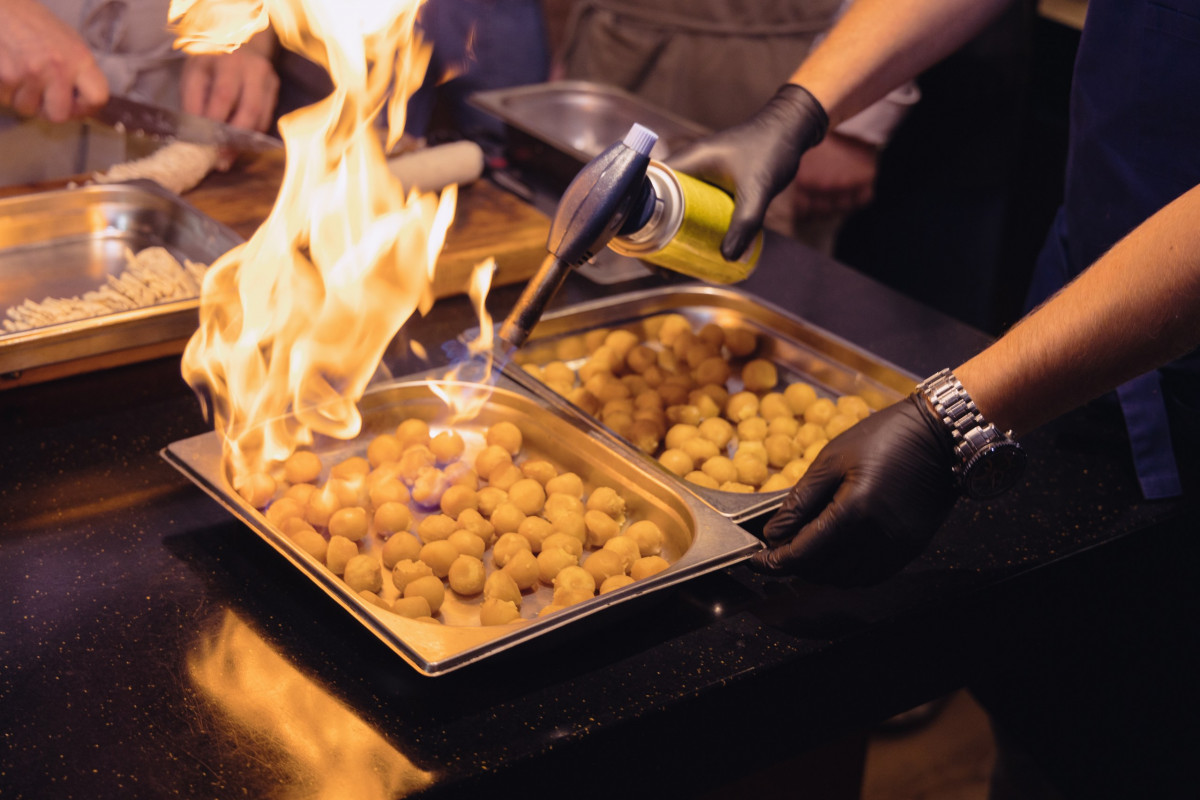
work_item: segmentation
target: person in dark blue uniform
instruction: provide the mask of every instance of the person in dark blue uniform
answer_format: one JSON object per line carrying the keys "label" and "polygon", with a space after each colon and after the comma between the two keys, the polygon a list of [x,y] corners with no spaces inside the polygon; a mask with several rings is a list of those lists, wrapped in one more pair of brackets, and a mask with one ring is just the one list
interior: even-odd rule
{"label": "person in dark blue uniform", "polygon": [[[847,586],[882,581],[920,553],[959,496],[990,497],[1018,480],[1024,457],[1015,437],[1114,389],[1124,417],[1138,480],[1147,500],[1186,496],[1194,474],[1200,389],[1200,75],[1200,0],[1090,0],[1073,77],[1070,140],[1063,202],[1035,269],[1028,301],[1039,306],[993,345],[958,367],[929,376],[907,400],[879,412],[829,443],[765,528],[769,548],[751,562],[758,570]],[[1032,786],[1003,761],[993,784],[998,797],[1195,797],[1200,787],[1192,762],[1198,739],[1192,717],[1197,705],[1194,674],[1200,665],[1199,592],[1179,578],[1178,553],[1147,548],[1148,560],[1102,578],[1123,601],[1073,610],[1061,641],[1030,637],[973,690],[993,715],[1003,758],[1019,742],[1052,788]],[[727,258],[737,258],[761,224],[762,210],[829,126],[944,58],[994,18],[1010,0],[860,0],[766,106],[739,126],[714,134],[671,160],[674,167],[724,186],[735,194],[737,211],[722,249]]]}

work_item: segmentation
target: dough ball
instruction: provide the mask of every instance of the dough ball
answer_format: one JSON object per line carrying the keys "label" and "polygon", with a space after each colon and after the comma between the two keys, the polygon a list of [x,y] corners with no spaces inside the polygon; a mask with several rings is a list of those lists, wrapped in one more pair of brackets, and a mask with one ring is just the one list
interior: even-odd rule
{"label": "dough ball", "polygon": [[466,486],[454,485],[447,488],[441,496],[440,507],[444,514],[457,519],[463,511],[469,509],[478,510],[479,502],[478,492]]}
{"label": "dough ball", "polygon": [[459,459],[465,450],[465,443],[461,435],[456,432],[448,430],[440,433],[433,437],[429,444],[429,448],[436,458],[437,463],[444,466]]}
{"label": "dough ball", "polygon": [[760,399],[759,415],[770,422],[776,418],[783,418],[794,419],[794,415],[784,395],[780,392],[769,392]]}
{"label": "dough ball", "polygon": [[522,602],[521,590],[511,575],[507,574],[502,570],[495,570],[486,578],[483,590],[484,597],[510,601],[519,608]]}
{"label": "dough ball", "polygon": [[780,491],[790,489],[793,485],[782,472],[771,475],[763,484],[759,489],[759,493],[766,493]]}
{"label": "dough ball", "polygon": [[813,386],[803,382],[797,382],[789,385],[785,388],[783,393],[786,401],[794,415],[799,416],[819,397]]}
{"label": "dough ball", "polygon": [[657,555],[661,554],[665,539],[665,535],[660,526],[650,520],[639,520],[628,527],[623,535],[635,541],[638,546],[640,556]]}
{"label": "dough ball", "polygon": [[294,500],[301,505],[306,505],[312,494],[318,488],[312,484],[302,483],[289,486],[284,493],[284,497]]}
{"label": "dough ball", "polygon": [[560,594],[579,593],[585,593],[589,598],[595,594],[595,581],[591,573],[581,566],[568,566],[559,571],[553,582],[554,590],[554,601],[563,605],[568,605],[559,601]]}
{"label": "dough ball", "polygon": [[414,445],[427,447],[431,441],[429,424],[423,420],[411,418],[403,421],[397,426],[395,435],[406,450]]}
{"label": "dough ball", "polygon": [[490,517],[490,521],[498,534],[515,533],[527,516],[517,505],[510,501],[505,501],[498,506]]}
{"label": "dough ball", "polygon": [[542,551],[549,549],[561,549],[579,558],[582,554],[584,541],[580,538],[566,533],[556,531],[547,536],[542,543]]}
{"label": "dough ball", "polygon": [[422,617],[428,617],[433,613],[428,601],[424,596],[417,595],[412,597],[401,597],[396,599],[393,603],[391,608],[392,612],[400,616],[414,619]]}
{"label": "dough ball", "polygon": [[731,421],[736,423],[758,415],[759,399],[757,395],[750,391],[742,391],[731,395],[725,406],[725,416]]}
{"label": "dough ball", "polygon": [[493,546],[492,552],[495,565],[500,568],[504,567],[517,552],[524,551],[531,551],[530,543],[525,537],[515,532],[509,532],[501,535]]}
{"label": "dough ball", "polygon": [[345,566],[343,577],[348,586],[355,591],[362,591],[379,592],[382,588],[382,574],[379,560],[372,554],[358,554],[349,559]]}
{"label": "dough ball", "polygon": [[398,461],[405,447],[395,434],[388,433],[375,436],[368,445],[367,454],[367,459],[370,465],[376,468],[386,463]]}
{"label": "dough ball", "polygon": [[519,588],[524,591],[533,588],[539,580],[539,566],[536,555],[527,550],[517,550],[502,568],[503,572],[511,576]]}
{"label": "dough ball", "polygon": [[637,560],[633,565],[630,572],[631,577],[635,580],[641,580],[650,577],[667,569],[670,565],[666,560],[659,556],[647,556]]}
{"label": "dough ball", "polygon": [[586,509],[581,496],[557,493],[548,495],[541,514],[553,522],[566,515],[573,514],[582,515]]}
{"label": "dough ball", "polygon": [[698,427],[700,436],[714,443],[720,450],[724,450],[732,439],[734,432],[734,427],[729,421],[716,417],[702,420]]}
{"label": "dough ball", "polygon": [[403,560],[418,561],[422,544],[412,533],[400,532],[392,535],[384,542],[381,551],[382,564],[389,569],[393,569],[397,563]]}
{"label": "dough ball", "polygon": [[520,468],[525,477],[535,480],[544,487],[552,480],[558,476],[558,471],[554,464],[544,459],[530,459],[521,464]]}
{"label": "dough ball", "polygon": [[539,513],[543,508],[546,498],[546,493],[541,483],[531,478],[523,478],[515,482],[508,490],[509,501],[519,509],[527,516]]}
{"label": "dough ball", "polygon": [[495,529],[491,522],[484,518],[478,510],[466,509],[458,516],[457,523],[459,529],[467,531],[479,537],[486,545],[490,545],[496,537]]}
{"label": "dough ball", "polygon": [[684,442],[680,449],[692,459],[693,464],[702,463],[708,459],[722,454],[715,443],[701,437],[697,438]]}
{"label": "dough ball", "polygon": [[512,465],[512,454],[505,448],[498,445],[490,444],[478,452],[474,462],[475,470],[481,479],[488,480],[494,470],[500,467]]}
{"label": "dough ball", "polygon": [[739,452],[733,457],[733,462],[738,478],[738,482],[755,486],[761,485],[767,479],[769,470],[766,461],[752,456],[744,456]]}
{"label": "dough ball", "polygon": [[355,456],[346,459],[334,465],[330,470],[330,478],[345,479],[364,478],[370,471],[371,467],[367,459],[359,456]]}
{"label": "dough ball", "polygon": [[804,417],[805,421],[822,426],[826,425],[836,412],[836,407],[833,401],[828,398],[818,398],[807,407],[804,412]]}
{"label": "dough ball", "polygon": [[447,539],[425,543],[420,550],[419,559],[430,567],[434,575],[440,578],[445,578],[448,574],[451,565],[460,555],[457,549]]}
{"label": "dough ball", "polygon": [[681,447],[683,443],[689,440],[700,436],[699,428],[695,425],[681,423],[674,425],[668,430],[664,439],[665,446],[669,449]]}
{"label": "dough ball", "polygon": [[236,482],[235,487],[239,495],[254,508],[259,509],[265,508],[270,502],[274,496],[277,488],[275,479],[271,475],[261,472],[255,472]]}
{"label": "dough ball", "polygon": [[342,507],[341,501],[333,490],[327,486],[319,489],[311,494],[305,513],[306,520],[315,527],[323,527],[327,526],[333,514]]}
{"label": "dough ball", "polygon": [[854,416],[840,413],[836,413],[823,428],[827,438],[831,439],[837,436],[857,423],[858,418]]}
{"label": "dough ball", "polygon": [[506,491],[493,486],[488,486],[479,490],[477,500],[478,500],[477,509],[479,513],[486,517],[490,517],[501,503],[506,502],[508,498]]}
{"label": "dough ball", "polygon": [[300,548],[322,563],[326,561],[328,544],[323,536],[310,527],[306,527],[297,530],[289,535],[290,539]]}
{"label": "dough ball", "polygon": [[719,483],[707,474],[699,470],[694,470],[683,476],[684,480],[688,482],[704,488],[715,489],[719,488]]}
{"label": "dough ball", "polygon": [[630,350],[626,357],[626,365],[629,370],[634,373],[640,375],[644,373],[651,367],[657,365],[657,355],[654,350],[645,345],[639,344]]}
{"label": "dough ball", "polygon": [[441,579],[433,575],[418,577],[408,583],[403,592],[404,598],[422,597],[428,602],[431,614],[436,614],[444,601],[445,595],[445,588]]}
{"label": "dough ball", "polygon": [[658,329],[657,336],[659,342],[670,348],[681,335],[692,333],[692,324],[687,318],[680,314],[668,314],[661,317],[661,322],[657,324]]}
{"label": "dough ball", "polygon": [[799,448],[805,449],[812,444],[826,439],[823,426],[814,423],[806,422],[800,426],[794,438],[795,442]]}
{"label": "dough ball", "polygon": [[517,481],[524,479],[524,474],[518,466],[509,462],[508,464],[501,464],[494,468],[488,477],[488,485],[508,492]]}
{"label": "dough ball", "polygon": [[736,481],[731,481],[723,484],[719,487],[720,491],[735,493],[755,493],[757,487]]}
{"label": "dough ball", "polygon": [[635,582],[634,578],[624,573],[619,575],[613,575],[605,579],[599,588],[599,593],[602,595],[631,584]]}
{"label": "dough ball", "polygon": [[767,436],[768,423],[762,416],[754,416],[741,420],[737,425],[737,435],[740,447],[742,443],[750,441],[762,441]]}
{"label": "dough ball", "polygon": [[864,419],[871,414],[871,408],[863,397],[853,394],[848,394],[838,398],[836,402],[836,407],[839,414],[843,414],[854,417],[859,420]]}
{"label": "dough ball", "polygon": [[620,554],[614,551],[606,549],[600,549],[591,553],[584,559],[582,566],[592,578],[594,582],[595,589],[598,590],[603,581],[612,575],[625,574]]}
{"label": "dough ball", "polygon": [[792,485],[798,482],[808,469],[810,462],[800,459],[795,459],[783,467],[780,473]]}
{"label": "dough ball", "polygon": [[461,529],[452,533],[446,540],[462,555],[469,555],[482,560],[487,548],[487,543],[479,536],[469,530]]}
{"label": "dough ball", "polygon": [[376,509],[387,503],[392,502],[407,504],[412,499],[409,490],[400,480],[393,478],[379,481],[369,488],[369,497],[372,507]]}
{"label": "dough ball", "polygon": [[420,469],[415,480],[413,481],[411,491],[411,499],[424,508],[433,508],[439,505],[443,493],[449,487],[450,482],[443,471],[432,466],[428,466]]}
{"label": "dough ball", "polygon": [[342,575],[349,561],[355,556],[359,554],[358,548],[355,542],[340,536],[333,536],[329,539],[326,555],[326,565],[334,574]]}
{"label": "dough ball", "polygon": [[564,383],[568,385],[574,385],[577,376],[574,369],[562,361],[554,361],[547,364],[543,367],[543,375],[546,382],[551,383]]}
{"label": "dough ball", "polygon": [[409,583],[419,578],[427,576],[433,576],[433,572],[429,565],[422,561],[413,559],[401,559],[392,568],[392,581],[396,589],[402,594]]}
{"label": "dough ball", "polygon": [[788,416],[779,416],[770,419],[768,425],[768,435],[783,434],[793,438],[798,433],[801,423],[795,418]]}
{"label": "dough ball", "polygon": [[481,593],[484,587],[486,575],[483,563],[479,558],[470,555],[460,554],[450,565],[448,571],[448,581],[451,589],[458,594],[464,596],[471,596]]}
{"label": "dough ball", "polygon": [[518,527],[517,533],[525,538],[529,543],[533,553],[539,553],[544,545],[544,541],[555,533],[553,523],[541,516],[528,516]]}
{"label": "dough ball", "polygon": [[736,480],[737,476],[737,469],[733,462],[730,458],[723,456],[718,456],[708,459],[701,467],[701,471],[720,484]]}
{"label": "dough ball", "polygon": [[311,451],[297,451],[287,458],[284,465],[285,479],[290,483],[315,483],[320,476],[322,469],[321,458]]}
{"label": "dough ball", "polygon": [[545,488],[547,496],[555,494],[563,494],[582,498],[584,490],[582,479],[575,472],[566,472],[556,476],[545,483]]}
{"label": "dough ball", "polygon": [[587,541],[587,533],[584,515],[578,512],[571,512],[558,515],[551,521],[554,532],[572,537],[582,544]]}
{"label": "dough ball", "polygon": [[561,570],[569,566],[577,566],[580,556],[561,548],[544,548],[536,557],[538,567],[539,579],[544,583],[548,585],[552,584],[554,579]]}
{"label": "dough ball", "polygon": [[621,560],[621,570],[628,572],[634,561],[641,557],[640,547],[637,541],[630,536],[623,534],[610,539],[603,545],[602,550],[610,550],[617,553]]}
{"label": "dough ball", "polygon": [[693,370],[692,375],[698,384],[724,384],[731,377],[732,371],[726,359],[718,355],[710,355],[698,363]]}
{"label": "dough ball", "polygon": [[378,595],[375,591],[365,590],[359,590],[357,593],[366,603],[385,610],[391,611],[392,607],[390,603]]}
{"label": "dough ball", "polygon": [[774,389],[778,382],[778,371],[773,363],[765,359],[753,359],[744,365],[742,371],[742,381],[745,388],[750,391],[761,393]]}
{"label": "dough ball", "polygon": [[806,448],[802,454],[802,458],[807,461],[812,462],[827,443],[827,440],[820,440],[813,443]]}
{"label": "dough ball", "polygon": [[659,463],[666,469],[677,476],[681,477],[694,469],[694,463],[691,457],[685,451],[678,449],[667,449],[658,458]]}
{"label": "dough ball", "polygon": [[515,455],[520,452],[523,441],[522,431],[513,422],[501,421],[490,426],[485,437],[488,446],[498,446],[504,449],[511,455]]}
{"label": "dough ball", "polygon": [[600,486],[595,489],[588,498],[585,509],[600,511],[617,520],[623,519],[626,508],[625,500],[614,488],[606,486]]}
{"label": "dough ball", "polygon": [[460,529],[455,519],[443,514],[432,514],[421,520],[417,527],[417,532],[422,541],[427,543],[446,540],[454,531]]}
{"label": "dough ball", "polygon": [[520,612],[518,606],[512,601],[495,598],[485,598],[480,607],[480,624],[484,626],[492,626],[503,625],[520,619]]}
{"label": "dough ball", "polygon": [[577,335],[561,338],[555,345],[555,356],[562,361],[569,361],[584,357],[589,352],[582,336]]}
{"label": "dough ball", "polygon": [[764,441],[764,447],[766,448],[768,465],[777,469],[781,468],[796,457],[798,453],[792,437],[785,434],[771,434]]}
{"label": "dough ball", "polygon": [[276,500],[266,509],[265,516],[267,520],[274,528],[281,529],[288,519],[295,518],[303,519],[311,525],[307,517],[307,505],[303,505],[294,499],[285,496]]}
{"label": "dough ball", "polygon": [[366,510],[362,507],[355,506],[339,509],[330,516],[328,527],[329,533],[334,536],[341,536],[356,542],[362,540],[368,532],[369,524]]}
{"label": "dough ball", "polygon": [[398,477],[411,487],[423,470],[436,467],[436,458],[430,449],[424,445],[413,445],[406,449],[397,463],[398,471]]}

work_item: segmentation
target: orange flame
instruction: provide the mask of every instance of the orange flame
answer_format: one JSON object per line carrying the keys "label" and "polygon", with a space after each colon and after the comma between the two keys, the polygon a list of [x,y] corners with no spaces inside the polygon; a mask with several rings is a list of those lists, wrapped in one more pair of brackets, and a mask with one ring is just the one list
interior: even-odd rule
{"label": "orange flame", "polygon": [[[432,304],[432,273],[453,215],[457,188],[451,185],[439,195],[408,193],[388,170],[385,154],[403,134],[406,99],[421,85],[431,51],[413,29],[421,0],[173,0],[169,14],[185,50],[211,52],[230,50],[270,24],[284,46],[328,67],[335,89],[329,97],[285,116],[278,124],[287,156],[283,181],[272,212],[248,242],[228,252],[210,267],[203,284],[199,329],[189,342],[182,361],[185,380],[210,400],[213,421],[224,442],[226,468],[235,477],[266,470],[319,433],[345,439],[358,435],[362,421],[356,405],[374,374],[390,341],[414,311],[426,312]],[[382,142],[374,122],[387,108],[388,142]]]}

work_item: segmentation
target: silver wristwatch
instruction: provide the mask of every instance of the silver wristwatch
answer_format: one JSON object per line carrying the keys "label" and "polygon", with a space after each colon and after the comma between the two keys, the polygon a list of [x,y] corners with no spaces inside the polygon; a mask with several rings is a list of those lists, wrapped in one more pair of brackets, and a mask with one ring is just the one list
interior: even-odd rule
{"label": "silver wristwatch", "polygon": [[962,492],[970,497],[980,499],[993,497],[1007,490],[1020,478],[1026,464],[1026,453],[1008,432],[1002,432],[984,418],[956,376],[948,369],[943,369],[920,383],[918,388],[928,400],[950,434],[956,459],[953,471]]}

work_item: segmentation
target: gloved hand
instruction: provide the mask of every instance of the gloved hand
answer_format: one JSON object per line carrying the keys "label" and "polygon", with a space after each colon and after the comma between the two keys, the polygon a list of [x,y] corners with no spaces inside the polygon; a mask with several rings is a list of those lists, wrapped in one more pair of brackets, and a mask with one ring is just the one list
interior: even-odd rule
{"label": "gloved hand", "polygon": [[814,582],[856,587],[876,583],[898,571],[923,550],[954,504],[959,492],[952,472],[954,457],[950,435],[921,394],[915,394],[870,416],[830,441],[766,526],[763,534],[770,548],[755,555],[749,566],[763,574],[793,574]]}
{"label": "gloved hand", "polygon": [[822,140],[828,127],[828,117],[820,103],[802,86],[787,83],[777,91],[770,101],[745,122],[697,141],[667,160],[671,168],[721,187],[734,194],[735,206],[732,222],[721,246],[722,255],[728,260],[737,260],[761,228],[769,202],[787,187],[796,174],[802,154]]}

